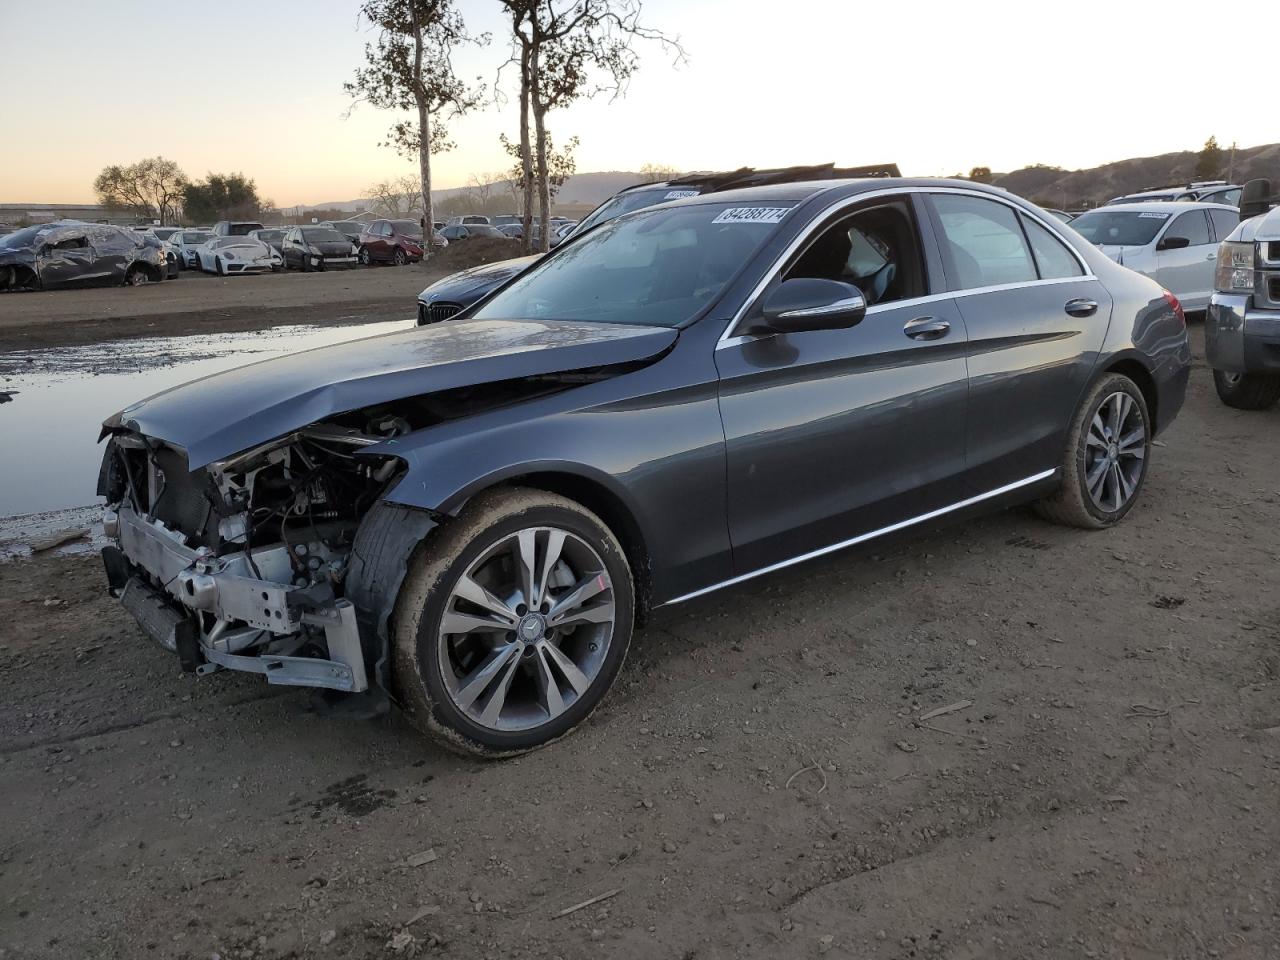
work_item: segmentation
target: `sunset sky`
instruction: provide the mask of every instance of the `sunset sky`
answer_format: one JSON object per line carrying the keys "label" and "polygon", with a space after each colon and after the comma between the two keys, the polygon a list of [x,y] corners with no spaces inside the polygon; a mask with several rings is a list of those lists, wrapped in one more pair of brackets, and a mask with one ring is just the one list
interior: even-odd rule
{"label": "sunset sky", "polygon": [[[1209,134],[1247,146],[1280,140],[1274,117],[1246,99],[1261,88],[1249,82],[1239,91],[1224,80],[1258,65],[1231,38],[1235,27],[1201,36],[1191,25],[1206,21],[1201,3],[1082,0],[1068,4],[915,2],[875,3],[834,0],[645,0],[647,23],[680,37],[690,59],[677,68],[657,45],[644,45],[642,65],[624,98],[578,104],[549,118],[557,142],[579,135],[578,171],[633,170],[650,161],[686,170],[836,161],[845,165],[896,160],[907,174],[949,174],[982,164],[1003,171],[1038,161],[1074,168],[1130,157],[1199,147]],[[368,29],[357,21],[355,0],[154,4],[76,0],[40,4],[3,1],[0,15],[6,39],[0,74],[7,91],[4,147],[0,151],[0,202],[92,202],[92,179],[103,166],[160,154],[176,161],[191,178],[238,170],[255,179],[261,194],[284,206],[355,199],[375,180],[411,172],[415,166],[378,144],[394,115],[352,104],[341,89],[361,60]],[[471,173],[498,172],[508,166],[497,135],[517,133],[517,108],[510,100],[449,125],[458,149],[436,158],[436,188],[463,185]],[[490,47],[458,55],[459,70],[492,86],[507,50],[494,0],[462,0],[461,9],[473,30],[494,32]],[[1245,0],[1222,12],[1240,29],[1275,17],[1268,0]]]}

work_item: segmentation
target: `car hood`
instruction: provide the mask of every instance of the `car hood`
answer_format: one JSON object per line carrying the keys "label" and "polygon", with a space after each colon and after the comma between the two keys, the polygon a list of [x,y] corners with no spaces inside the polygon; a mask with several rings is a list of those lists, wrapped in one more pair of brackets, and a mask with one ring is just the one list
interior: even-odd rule
{"label": "car hood", "polygon": [[352,243],[345,241],[325,241],[317,243],[311,243],[307,245],[314,248],[323,256],[336,257],[348,257],[352,256]]}
{"label": "car hood", "polygon": [[1243,222],[1231,236],[1232,240],[1247,242],[1252,242],[1258,240],[1271,240],[1280,239],[1280,206],[1266,213],[1249,219]]}
{"label": "car hood", "polygon": [[485,264],[452,274],[430,285],[420,293],[418,298],[423,304],[441,300],[460,303],[465,307],[521,272],[540,258],[539,254]]}
{"label": "car hood", "polygon": [[399,399],[467,386],[645,360],[658,356],[676,342],[677,329],[584,322],[515,320],[467,320],[433,325],[305,351],[216,374],[167,390],[124,409],[104,423],[104,434],[123,427],[186,449],[193,470],[335,415]]}

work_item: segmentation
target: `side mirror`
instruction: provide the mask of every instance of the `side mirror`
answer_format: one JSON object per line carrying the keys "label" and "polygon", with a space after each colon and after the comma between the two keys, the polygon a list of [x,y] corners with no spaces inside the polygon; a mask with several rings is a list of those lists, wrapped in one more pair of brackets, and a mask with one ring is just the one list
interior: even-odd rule
{"label": "side mirror", "polygon": [[861,291],[854,285],[838,281],[814,278],[794,278],[783,282],[767,295],[762,306],[762,323],[747,332],[762,332],[769,331],[782,333],[851,328],[862,321],[866,311],[866,300]]}
{"label": "side mirror", "polygon": [[1190,242],[1189,238],[1180,236],[1166,236],[1158,243],[1157,250],[1173,250],[1186,248],[1190,246]]}

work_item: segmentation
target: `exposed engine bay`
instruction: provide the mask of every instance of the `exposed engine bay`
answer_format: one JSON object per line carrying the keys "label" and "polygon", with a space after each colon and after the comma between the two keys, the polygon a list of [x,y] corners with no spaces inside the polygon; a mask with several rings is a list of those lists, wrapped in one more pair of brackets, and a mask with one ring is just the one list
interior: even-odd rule
{"label": "exposed engine bay", "polygon": [[404,464],[394,456],[369,452],[369,448],[439,423],[603,379],[620,371],[616,367],[541,375],[405,398],[374,408],[342,414],[193,471],[183,449],[110,422],[104,430],[112,436],[100,472],[98,493],[106,498],[105,531],[119,543],[103,552],[112,588],[150,637],[181,658],[185,668],[203,674],[226,668],[261,673],[271,682],[358,692],[367,688],[378,659],[369,642],[369,613],[350,597],[348,580],[361,523],[398,478]]}
{"label": "exposed engine bay", "polygon": [[[270,681],[357,691],[368,686],[354,612],[342,597],[358,524],[395,477],[399,462],[394,457],[357,455],[360,449],[409,432],[409,422],[393,414],[364,416],[360,427],[322,423],[203,469],[189,472],[184,451],[135,433],[119,432],[112,437],[100,477],[100,493],[108,499],[107,532],[119,540],[112,585],[154,640],[181,656],[185,666],[203,674],[224,667],[264,673]],[[186,618],[164,598],[164,593],[195,613]]]}

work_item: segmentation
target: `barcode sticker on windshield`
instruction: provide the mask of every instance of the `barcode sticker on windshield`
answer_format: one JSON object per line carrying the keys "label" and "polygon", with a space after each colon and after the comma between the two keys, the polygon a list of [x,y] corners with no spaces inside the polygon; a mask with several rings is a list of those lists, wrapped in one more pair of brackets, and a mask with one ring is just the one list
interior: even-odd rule
{"label": "barcode sticker on windshield", "polygon": [[729,223],[752,223],[777,224],[791,208],[751,207],[749,208],[734,208],[726,209],[713,219],[712,224]]}
{"label": "barcode sticker on windshield", "polygon": [[670,190],[664,196],[663,200],[670,200],[699,196],[699,191],[695,190]]}
{"label": "barcode sticker on windshield", "polygon": [[1170,215],[1169,213],[1159,212],[1142,212],[1138,214],[1140,219],[1157,219],[1162,220],[1167,219]]}

